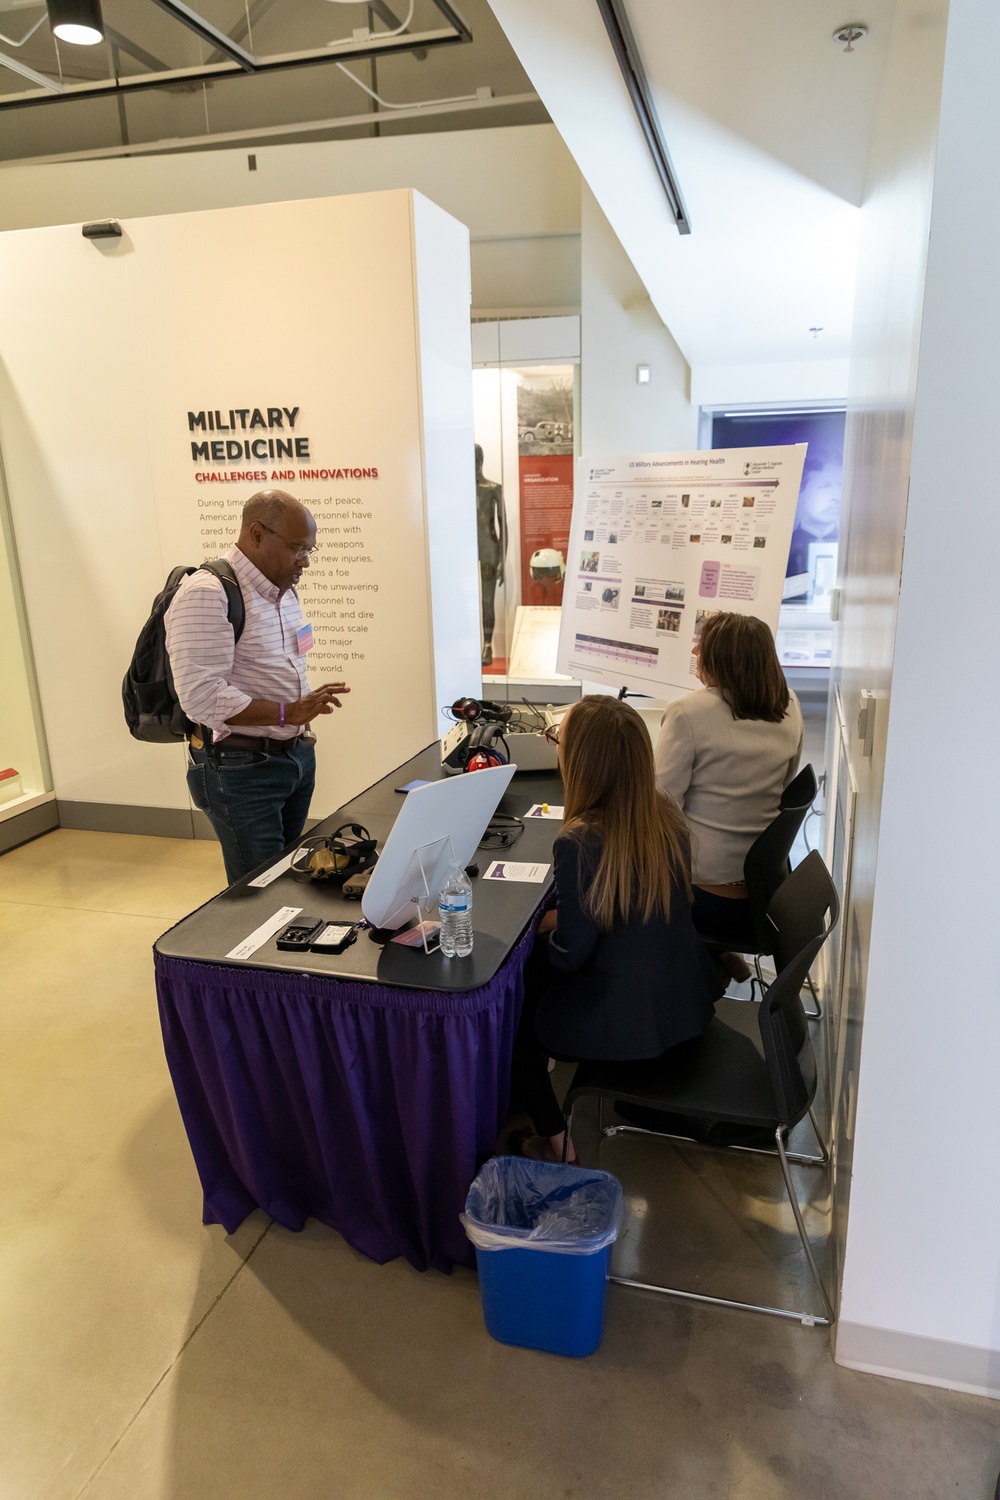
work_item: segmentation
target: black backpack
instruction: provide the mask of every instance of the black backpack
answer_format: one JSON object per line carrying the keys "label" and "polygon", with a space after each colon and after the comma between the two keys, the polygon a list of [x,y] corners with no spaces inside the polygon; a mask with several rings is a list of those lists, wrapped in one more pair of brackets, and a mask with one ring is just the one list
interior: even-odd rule
{"label": "black backpack", "polygon": [[[166,647],[164,617],[183,580],[198,569],[187,566],[177,566],[171,570],[164,587],[154,600],[150,614],[140,633],[122,685],[122,694],[125,719],[132,737],[144,742],[165,743],[183,740],[195,727],[183,712],[175,691]],[[200,565],[219,580],[226,592],[229,623],[233,626],[235,642],[239,640],[245,625],[245,604],[236,574],[227,560],[218,559]]]}

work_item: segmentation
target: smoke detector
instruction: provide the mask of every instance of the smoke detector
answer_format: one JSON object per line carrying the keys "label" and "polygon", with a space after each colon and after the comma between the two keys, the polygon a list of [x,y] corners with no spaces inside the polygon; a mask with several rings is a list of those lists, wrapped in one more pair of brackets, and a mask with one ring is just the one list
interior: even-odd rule
{"label": "smoke detector", "polygon": [[855,44],[865,39],[868,34],[868,29],[864,24],[850,23],[837,28],[832,35],[832,41],[843,45],[843,49],[847,54],[855,51]]}

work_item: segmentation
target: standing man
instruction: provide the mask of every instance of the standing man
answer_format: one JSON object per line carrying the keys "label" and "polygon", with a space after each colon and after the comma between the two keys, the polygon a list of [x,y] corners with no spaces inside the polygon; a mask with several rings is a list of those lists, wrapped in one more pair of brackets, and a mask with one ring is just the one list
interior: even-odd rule
{"label": "standing man", "polygon": [[229,884],[300,838],[308,811],[315,779],[315,737],[308,728],[315,717],[332,712],[349,688],[341,681],[309,690],[304,666],[312,632],[304,623],[296,587],[315,550],[316,526],[310,511],[290,494],[265,489],[245,502],[237,545],[225,555],[240,584],[247,616],[238,643],[228,619],[225,590],[209,572],[196,571],[182,583],[165,617],[166,643],[176,693],[183,710],[198,728],[189,738],[188,786],[194,804],[207,814],[220,841]]}

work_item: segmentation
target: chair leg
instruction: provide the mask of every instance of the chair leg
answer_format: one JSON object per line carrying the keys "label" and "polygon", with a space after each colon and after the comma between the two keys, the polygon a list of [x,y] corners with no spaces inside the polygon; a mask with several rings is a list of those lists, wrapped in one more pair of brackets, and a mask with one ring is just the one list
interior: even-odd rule
{"label": "chair leg", "polygon": [[725,998],[743,1003],[757,1003],[756,996],[756,987],[759,982],[761,989],[761,998],[767,986],[762,978],[759,955],[753,955],[755,973],[750,980],[750,996],[730,995],[728,985],[725,994]]}
{"label": "chair leg", "polygon": [[806,979],[806,984],[815,1005],[815,1010],[803,1010],[808,1019],[821,1019],[823,1014],[821,1003],[813,980],[811,974],[807,974]]}
{"label": "chair leg", "polygon": [[562,1154],[561,1159],[563,1164],[567,1163],[573,1112],[573,1106],[571,1105],[569,1111],[564,1113],[564,1125]]}
{"label": "chair leg", "polygon": [[[613,1274],[608,1279],[615,1284],[690,1301],[754,1312],[799,1322],[804,1326],[830,1326],[833,1321],[833,1312],[822,1281],[819,1275],[805,1231],[790,1175],[789,1162],[802,1160],[803,1164],[820,1165],[828,1160],[825,1146],[817,1131],[817,1139],[824,1154],[822,1159],[790,1157],[785,1149],[780,1127],[776,1138],[786,1189],[792,1205],[800,1235],[813,1275],[822,1294],[827,1316],[718,1297]],[[674,1137],[629,1126],[611,1126],[608,1134],[627,1133],[654,1135],[694,1145],[702,1144],[685,1137]],[[568,1143],[572,1119],[572,1105],[565,1115],[565,1138]],[[752,1154],[765,1154],[773,1157],[774,1152],[755,1149]],[[728,1150],[749,1150],[753,1148],[724,1148]],[[602,1138],[602,1134],[598,1139],[598,1151]]]}
{"label": "chair leg", "polygon": [[[716,1145],[687,1136],[665,1131],[656,1131],[628,1124],[608,1126],[601,1135],[608,1138],[623,1134],[632,1134],[670,1141],[708,1151],[718,1152],[752,1154],[774,1159],[777,1153],[770,1148],[735,1145]],[[817,1130],[817,1137],[822,1155],[812,1156],[802,1153],[788,1152],[788,1160],[793,1164],[814,1167],[824,1167],[828,1164],[829,1156]]]}
{"label": "chair leg", "polygon": [[[823,1013],[821,1003],[811,974],[806,975],[806,985],[815,1005],[814,1011],[803,1008],[806,1018],[815,1020],[822,1019]],[[754,962],[757,975],[751,980],[751,1001],[755,1001],[755,985],[759,982],[761,991],[761,1001],[768,987],[762,973],[759,956],[755,956]]]}
{"label": "chair leg", "polygon": [[603,1137],[605,1133],[605,1099],[603,1095],[598,1095],[598,1126],[600,1135]]}
{"label": "chair leg", "polygon": [[776,1146],[780,1159],[786,1190],[795,1219],[801,1243],[815,1283],[821,1295],[827,1315],[832,1323],[834,1316],[833,1307],[815,1260],[805,1227],[792,1178],[784,1142],[786,1132],[785,1127],[779,1126],[775,1133]]}
{"label": "chair leg", "polygon": [[653,1283],[647,1283],[631,1278],[610,1274],[608,1280],[612,1283],[640,1290],[653,1292],[684,1300],[764,1314],[797,1322],[804,1326],[831,1326],[832,1318],[789,1309],[778,1308],[696,1293],[686,1290]]}
{"label": "chair leg", "polygon": [[[822,1154],[822,1161],[823,1165],[828,1165],[830,1158],[828,1149],[817,1118],[813,1106],[810,1106],[808,1112],[809,1118],[813,1128],[816,1139]],[[790,1155],[789,1160],[795,1160]]]}

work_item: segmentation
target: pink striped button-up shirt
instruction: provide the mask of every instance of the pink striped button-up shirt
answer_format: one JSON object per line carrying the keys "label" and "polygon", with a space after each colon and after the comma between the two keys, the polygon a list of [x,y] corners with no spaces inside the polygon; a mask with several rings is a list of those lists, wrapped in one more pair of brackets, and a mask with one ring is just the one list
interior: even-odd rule
{"label": "pink striped button-up shirt", "polygon": [[[240,713],[255,698],[291,703],[309,692],[303,656],[298,653],[297,631],[304,621],[296,590],[279,591],[235,546],[225,555],[240,583],[246,611],[245,627],[238,643],[227,617],[227,600],[222,584],[208,572],[198,570],[183,581],[165,617],[166,641],[177,697],[190,720],[210,728],[217,743],[233,732],[225,721]],[[302,732],[300,726],[237,726],[239,735],[292,739]]]}

